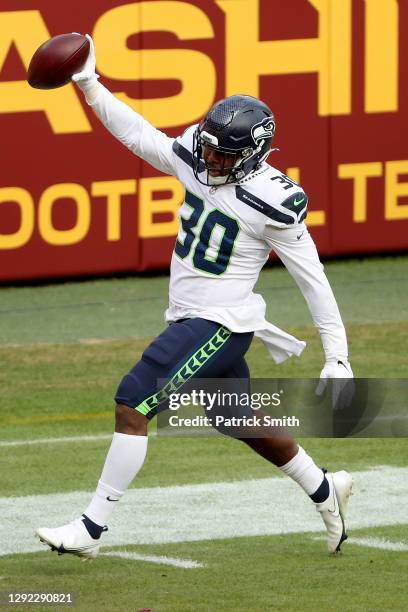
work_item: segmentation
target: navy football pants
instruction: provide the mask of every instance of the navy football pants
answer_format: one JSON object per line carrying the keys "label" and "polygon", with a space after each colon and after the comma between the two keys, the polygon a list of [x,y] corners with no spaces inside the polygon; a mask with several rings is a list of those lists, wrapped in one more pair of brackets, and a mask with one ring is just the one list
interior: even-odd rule
{"label": "navy football pants", "polygon": [[[145,350],[140,360],[121,381],[115,399],[117,403],[131,407],[140,412],[150,419],[160,411],[167,408],[170,386],[196,378],[222,378],[249,379],[249,370],[244,357],[253,339],[253,332],[243,333],[234,333],[222,325],[202,318],[180,320],[170,324]],[[169,381],[170,385],[164,383],[159,387],[158,380]]]}

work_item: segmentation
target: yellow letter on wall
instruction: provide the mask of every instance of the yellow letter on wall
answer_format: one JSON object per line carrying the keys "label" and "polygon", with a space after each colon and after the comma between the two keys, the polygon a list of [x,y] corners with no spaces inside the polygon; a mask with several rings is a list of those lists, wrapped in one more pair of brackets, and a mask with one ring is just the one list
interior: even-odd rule
{"label": "yellow letter on wall", "polygon": [[14,202],[20,207],[20,227],[16,232],[9,234],[0,234],[0,250],[15,249],[22,247],[30,240],[34,227],[34,204],[30,193],[25,189],[18,187],[5,187],[0,189],[0,204],[10,202]]}
{"label": "yellow letter on wall", "polygon": [[398,0],[365,0],[366,9],[365,16],[365,109],[367,113],[398,111],[398,69],[399,19],[399,11]]}
{"label": "yellow letter on wall", "polygon": [[[183,201],[184,197],[184,189],[176,178],[168,176],[163,177],[143,178],[140,181],[139,196],[139,236],[142,238],[147,238],[171,236],[176,236],[178,232],[178,221],[177,212]],[[170,213],[172,217],[169,221],[154,222],[154,215],[159,213]],[[171,192],[171,197],[166,199],[154,200],[153,196],[155,192],[165,192]]]}
{"label": "yellow letter on wall", "polygon": [[[408,175],[408,160],[400,160],[386,162],[386,175],[385,198],[385,216],[386,220],[399,220],[408,219],[408,205],[407,201],[408,193],[408,182],[399,182],[398,179],[399,175]],[[398,197],[405,197],[405,203],[398,203]]]}
{"label": "yellow letter on wall", "polygon": [[[38,224],[40,233],[45,242],[52,245],[62,246],[76,244],[82,241],[89,231],[91,215],[90,201],[88,193],[83,186],[75,183],[62,183],[49,186],[43,193],[40,199],[38,214]],[[56,229],[53,224],[52,215],[53,207],[56,201],[63,198],[74,200],[76,207],[76,221],[73,228],[65,230]]]}
{"label": "yellow letter on wall", "polygon": [[318,13],[318,37],[290,40],[260,41],[260,0],[217,0],[216,2],[226,15],[226,95],[243,92],[259,98],[259,77],[263,75],[318,73],[319,77],[318,96],[318,115],[331,115],[350,114],[351,110],[351,0],[308,0]]}
{"label": "yellow letter on wall", "polygon": [[105,196],[107,199],[107,232],[106,236],[108,241],[118,241],[121,237],[121,197],[124,195],[136,194],[136,180],[115,180],[111,181],[100,181],[92,183],[91,190],[92,196]]}
{"label": "yellow letter on wall", "polygon": [[377,177],[382,176],[382,166],[381,162],[370,162],[366,163],[344,164],[338,165],[338,177],[342,179],[353,179],[354,186],[353,193],[353,221],[356,223],[365,222],[367,219],[367,181],[369,177]]}
{"label": "yellow letter on wall", "polygon": [[[44,91],[31,88],[26,81],[0,82],[0,113],[9,113],[43,111],[55,133],[68,133],[87,132],[91,131],[91,127],[72,84],[64,87],[50,91]],[[22,11],[0,12],[0,71],[5,61],[10,47],[14,43],[25,67],[27,69],[32,56],[38,47],[49,38],[50,34],[39,11],[33,10]]]}
{"label": "yellow letter on wall", "polygon": [[214,64],[207,55],[199,51],[183,49],[152,49],[132,50],[127,47],[127,38],[133,34],[152,31],[172,32],[181,40],[213,39],[214,33],[211,22],[204,12],[196,6],[183,1],[158,0],[154,2],[141,2],[122,5],[114,8],[102,15],[96,24],[93,35],[97,54],[97,68],[99,72],[110,78],[130,81],[147,79],[160,80],[180,80],[182,87],[181,92],[173,96],[142,100],[132,98],[122,92],[116,93],[118,97],[139,112],[156,127],[171,127],[196,122],[213,104],[216,88],[216,76]]}

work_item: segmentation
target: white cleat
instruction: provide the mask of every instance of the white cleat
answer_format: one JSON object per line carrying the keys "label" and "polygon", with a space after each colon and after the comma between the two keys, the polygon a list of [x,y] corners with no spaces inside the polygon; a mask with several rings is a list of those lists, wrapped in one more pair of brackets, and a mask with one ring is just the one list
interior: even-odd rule
{"label": "white cleat", "polygon": [[100,539],[95,539],[91,537],[84,524],[81,517],[68,524],[57,528],[40,528],[36,530],[36,534],[39,538],[41,542],[50,546],[52,551],[56,550],[59,555],[66,553],[73,554],[80,557],[83,561],[92,560],[98,555],[100,544]]}
{"label": "white cleat", "polygon": [[340,551],[341,545],[347,538],[345,523],[349,499],[352,491],[352,478],[350,474],[345,471],[340,471],[333,473],[326,473],[326,477],[329,483],[330,490],[328,498],[324,502],[316,504],[317,511],[320,512],[327,530],[327,542],[329,552],[334,554]]}

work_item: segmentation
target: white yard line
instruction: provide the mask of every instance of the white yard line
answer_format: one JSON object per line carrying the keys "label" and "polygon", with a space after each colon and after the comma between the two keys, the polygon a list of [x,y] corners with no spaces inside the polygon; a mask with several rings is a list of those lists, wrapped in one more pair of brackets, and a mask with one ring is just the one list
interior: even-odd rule
{"label": "white yard line", "polygon": [[163,565],[168,565],[180,568],[191,569],[204,568],[205,565],[196,561],[188,559],[182,559],[165,556],[149,555],[123,551],[100,553],[104,556],[115,557],[136,561],[143,561]]}
{"label": "white yard line", "polygon": [[44,438],[29,440],[1,441],[0,442],[0,447],[12,447],[28,445],[45,444],[56,444],[60,443],[81,442],[90,442],[102,440],[107,440],[112,438],[112,433],[110,434],[91,435],[73,436],[69,437],[49,438]]}
{"label": "white yard line", "polygon": [[[347,541],[347,545],[354,544],[360,546],[384,550],[399,552],[403,552],[408,551],[408,544],[401,542],[395,542],[384,539],[386,538],[354,537],[352,534]],[[322,536],[312,537],[313,540],[318,541],[323,541],[326,539]]]}
{"label": "white yard line", "polygon": [[[29,445],[39,445],[53,444],[77,442],[89,442],[111,440],[113,433],[108,434],[88,435],[64,437],[52,438],[43,438],[28,440],[0,441],[0,448],[15,447]],[[149,431],[149,437],[157,435],[156,431]]]}
{"label": "white yard line", "polygon": [[[128,491],[115,513],[103,541],[106,546],[115,546],[160,544],[253,536],[311,532],[323,533],[323,525],[312,503],[294,482],[285,478],[269,478],[253,480],[150,488],[134,488]],[[0,555],[34,552],[44,549],[34,537],[35,528],[42,526],[58,526],[77,517],[88,504],[93,492],[76,491],[67,493],[20,497],[0,498]],[[407,523],[408,492],[406,487],[408,468],[383,467],[376,469],[354,473],[355,493],[351,499],[348,524],[349,530]]]}
{"label": "white yard line", "polygon": [[408,544],[401,542],[395,542],[389,541],[383,538],[355,538],[350,538],[350,543],[362,546],[367,547],[386,550],[393,551],[408,551]]}

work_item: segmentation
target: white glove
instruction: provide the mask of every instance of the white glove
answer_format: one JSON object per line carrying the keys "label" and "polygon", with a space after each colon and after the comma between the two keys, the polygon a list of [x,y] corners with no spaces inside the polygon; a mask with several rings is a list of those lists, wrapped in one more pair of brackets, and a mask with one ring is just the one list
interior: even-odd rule
{"label": "white glove", "polygon": [[86,37],[90,44],[89,54],[85,63],[80,72],[73,75],[71,80],[76,83],[81,90],[86,94],[92,90],[99,79],[99,75],[95,72],[96,66],[96,60],[94,46],[93,41],[90,35],[86,33]]}
{"label": "white glove", "polygon": [[321,396],[324,392],[330,379],[332,379],[332,406],[334,410],[342,409],[351,405],[352,400],[355,392],[355,384],[351,379],[355,378],[350,364],[346,359],[332,361],[326,362],[320,374],[320,379],[315,391],[316,395]]}

